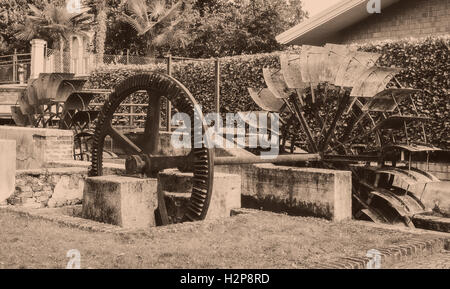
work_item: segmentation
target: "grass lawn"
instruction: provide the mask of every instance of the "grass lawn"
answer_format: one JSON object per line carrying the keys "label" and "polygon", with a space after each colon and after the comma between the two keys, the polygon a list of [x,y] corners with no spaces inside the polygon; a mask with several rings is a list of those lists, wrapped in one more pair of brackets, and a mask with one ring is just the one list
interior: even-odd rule
{"label": "grass lawn", "polygon": [[407,233],[366,227],[352,222],[335,224],[321,219],[292,217],[264,212],[253,214],[239,215],[225,220],[169,227],[162,229],[155,229],[144,233],[122,234],[97,233],[63,227],[51,222],[23,217],[13,213],[0,210],[0,268],[65,268],[68,261],[66,254],[69,249],[78,249],[81,253],[81,268],[309,268],[315,263],[349,255],[364,255],[370,249],[402,242],[415,235]]}

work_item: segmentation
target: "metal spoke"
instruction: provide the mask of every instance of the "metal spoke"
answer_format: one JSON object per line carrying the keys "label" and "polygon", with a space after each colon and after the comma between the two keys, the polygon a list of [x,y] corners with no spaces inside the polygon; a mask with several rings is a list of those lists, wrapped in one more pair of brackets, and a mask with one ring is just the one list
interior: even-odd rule
{"label": "metal spoke", "polygon": [[143,152],[141,148],[140,148],[135,144],[121,132],[115,128],[110,125],[108,129],[108,134],[113,140],[118,142],[121,147],[125,150],[128,150],[132,152],[132,153],[139,154]]}
{"label": "metal spoke", "polygon": [[339,105],[338,109],[332,122],[328,130],[324,139],[324,141],[320,147],[321,151],[325,150],[328,146],[331,139],[332,135],[334,135],[337,123],[340,118],[341,118],[348,103],[350,98],[347,94],[342,99]]}
{"label": "metal spoke", "polygon": [[149,99],[149,105],[147,109],[147,116],[145,124],[145,128],[144,133],[142,137],[142,141],[144,152],[151,154],[156,154],[159,152],[160,138],[161,109],[161,95],[152,95],[150,91],[147,92]]}
{"label": "metal spoke", "polygon": [[298,105],[294,100],[293,102],[294,108],[293,112],[296,116],[297,118],[300,122],[303,127],[304,130],[307,135],[309,141],[313,150],[313,152],[318,152],[317,144],[315,142],[311,132],[310,128],[307,123],[306,119],[303,113],[300,109]]}

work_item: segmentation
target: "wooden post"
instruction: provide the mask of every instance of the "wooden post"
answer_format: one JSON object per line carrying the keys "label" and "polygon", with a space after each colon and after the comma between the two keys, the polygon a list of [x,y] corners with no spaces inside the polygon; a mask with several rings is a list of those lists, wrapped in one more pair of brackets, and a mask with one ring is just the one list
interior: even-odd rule
{"label": "wooden post", "polygon": [[15,84],[17,81],[17,49],[14,49],[14,53],[12,61],[13,69],[13,79],[12,79]]}
{"label": "wooden post", "polygon": [[129,65],[129,49],[127,49],[126,56],[126,64]]}
{"label": "wooden post", "polygon": [[215,61],[215,109],[217,114],[220,114],[220,61],[218,57]]}
{"label": "wooden post", "polygon": [[[172,107],[171,103],[167,98],[166,105],[166,117],[167,127],[166,125],[167,132],[171,132],[171,117]],[[170,76],[172,76],[172,55],[169,54],[168,56],[167,65],[167,74]]]}

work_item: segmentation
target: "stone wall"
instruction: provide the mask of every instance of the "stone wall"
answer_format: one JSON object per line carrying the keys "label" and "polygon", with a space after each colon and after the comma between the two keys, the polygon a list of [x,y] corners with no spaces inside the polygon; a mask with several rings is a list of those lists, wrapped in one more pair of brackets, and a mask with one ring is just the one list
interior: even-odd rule
{"label": "stone wall", "polygon": [[415,37],[419,38],[434,35],[450,34],[450,1],[446,0],[403,0],[381,11],[381,14],[375,14],[358,23],[343,30],[338,38],[343,43],[359,43],[370,42],[389,39],[393,40],[402,38]]}
{"label": "stone wall", "polygon": [[58,207],[68,205],[80,204],[83,197],[84,181],[87,176],[87,170],[84,168],[66,168],[55,168],[32,170],[18,170],[16,173],[16,181],[15,192],[8,200],[9,204],[36,208],[49,207]]}
{"label": "stone wall", "polygon": [[73,132],[70,130],[49,129],[39,128],[17,127],[11,126],[0,126],[0,139],[10,139],[16,141],[16,152],[17,156],[16,169],[39,169],[44,167],[47,162],[58,160],[68,160],[73,159]]}

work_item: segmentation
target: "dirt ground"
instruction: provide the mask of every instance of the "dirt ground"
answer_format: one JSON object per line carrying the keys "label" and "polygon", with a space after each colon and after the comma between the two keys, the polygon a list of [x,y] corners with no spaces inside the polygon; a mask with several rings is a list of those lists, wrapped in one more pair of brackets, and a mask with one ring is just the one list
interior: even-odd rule
{"label": "dirt ground", "polygon": [[210,223],[206,222],[199,225],[179,225],[168,230],[151,230],[145,233],[127,234],[94,233],[60,226],[52,222],[24,217],[13,213],[0,210],[0,268],[65,268],[68,261],[66,255],[69,250],[76,249],[81,252],[81,268],[309,268],[320,262],[347,256],[364,256],[368,250],[403,242],[416,235],[408,233],[367,227],[354,222],[334,223],[322,219],[293,217],[263,212],[254,214],[239,215],[228,219]]}

